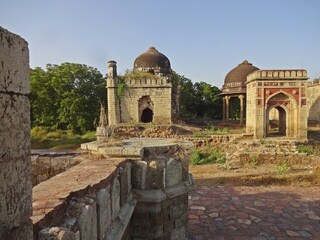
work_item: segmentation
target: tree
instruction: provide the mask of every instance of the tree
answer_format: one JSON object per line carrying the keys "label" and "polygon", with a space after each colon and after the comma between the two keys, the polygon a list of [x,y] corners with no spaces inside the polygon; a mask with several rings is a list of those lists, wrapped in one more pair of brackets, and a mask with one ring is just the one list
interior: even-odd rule
{"label": "tree", "polygon": [[94,129],[94,122],[99,120],[100,102],[105,104],[105,82],[101,73],[95,68],[81,64],[71,63],[64,63],[60,65],[47,64],[46,70],[39,68],[31,69],[30,83],[31,119],[33,126],[48,126],[63,129],[70,129],[78,133],[84,132]]}
{"label": "tree", "polygon": [[191,80],[174,72],[173,77],[175,81],[179,81],[180,87],[180,113],[181,117],[186,119],[195,118],[200,118],[221,119],[222,115],[221,111],[222,109],[222,101],[219,95],[221,91],[217,87],[205,82],[197,82],[193,84]]}

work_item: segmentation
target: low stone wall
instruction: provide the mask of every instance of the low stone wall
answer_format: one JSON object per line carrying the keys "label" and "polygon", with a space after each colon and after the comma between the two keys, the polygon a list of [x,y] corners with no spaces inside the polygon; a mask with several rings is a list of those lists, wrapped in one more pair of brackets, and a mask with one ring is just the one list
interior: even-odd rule
{"label": "low stone wall", "polygon": [[78,164],[84,160],[84,158],[79,156],[79,153],[73,152],[50,152],[32,151],[31,155],[32,171],[32,186],[34,186],[44,181],[45,181],[58,174],[65,171],[70,168]]}
{"label": "low stone wall", "polygon": [[125,239],[174,239],[179,240],[187,238],[187,228],[188,193],[191,182],[188,170],[188,160],[190,144],[178,142],[174,140],[162,139],[131,139],[123,142],[122,147],[106,147],[98,142],[81,145],[86,149],[96,149],[105,154],[104,159],[97,155],[91,155],[93,159],[85,161],[39,184],[33,188],[33,209],[34,239],[48,240],[72,239],[87,240],[104,239],[108,240]]}

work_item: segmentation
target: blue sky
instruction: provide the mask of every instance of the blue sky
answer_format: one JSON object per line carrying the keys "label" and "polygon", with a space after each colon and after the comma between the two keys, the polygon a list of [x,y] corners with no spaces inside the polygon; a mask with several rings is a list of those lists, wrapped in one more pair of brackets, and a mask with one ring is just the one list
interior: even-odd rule
{"label": "blue sky", "polygon": [[320,0],[217,0],[163,0],[159,1],[151,0],[59,0],[52,1],[38,0],[0,0],[0,25],[5,28],[25,38],[29,43],[31,67],[39,66],[44,68],[47,63],[58,64],[65,62],[83,63],[97,68],[104,74],[106,73],[106,62],[110,60],[118,61],[118,70],[121,74],[127,69],[132,69],[134,60],[138,55],[147,50],[150,46],[154,46],[171,60],[172,69],[194,81],[203,81],[208,82],[221,88],[225,76],[230,70],[246,59],[260,69],[278,69],[303,68],[307,69],[311,80],[320,76]]}

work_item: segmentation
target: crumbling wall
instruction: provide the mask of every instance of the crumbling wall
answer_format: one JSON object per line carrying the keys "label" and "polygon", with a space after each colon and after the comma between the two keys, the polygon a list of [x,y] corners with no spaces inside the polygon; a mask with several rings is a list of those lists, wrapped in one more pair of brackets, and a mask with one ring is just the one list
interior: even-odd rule
{"label": "crumbling wall", "polygon": [[30,107],[27,94],[29,93],[29,58],[28,43],[22,38],[0,27],[0,239],[5,239],[7,240],[32,239],[32,225],[30,218],[32,211],[32,196],[31,173],[30,150]]}
{"label": "crumbling wall", "polygon": [[[71,239],[88,240],[153,239],[165,239],[180,240],[187,238],[188,203],[188,194],[190,183],[188,168],[188,157],[191,144],[184,142],[184,148],[175,142],[177,140],[159,139],[131,139],[123,141],[123,146],[111,147],[96,145],[97,142],[82,144],[82,149],[99,149],[110,158],[89,159],[64,172],[57,175],[50,179],[39,184],[33,188],[33,208],[34,239],[47,240],[58,240]],[[97,155],[92,155],[91,158],[97,157]]]}
{"label": "crumbling wall", "polygon": [[34,152],[36,153],[31,153],[32,173],[32,186],[34,186],[44,181],[45,181],[58,174],[65,171],[70,168],[78,164],[84,160],[84,159],[80,157],[75,153],[69,152],[52,152],[40,153]]}

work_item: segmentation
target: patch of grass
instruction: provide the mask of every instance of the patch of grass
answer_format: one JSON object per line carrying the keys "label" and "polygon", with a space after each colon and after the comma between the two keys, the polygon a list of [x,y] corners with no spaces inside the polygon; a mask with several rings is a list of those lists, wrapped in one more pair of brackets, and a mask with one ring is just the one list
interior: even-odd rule
{"label": "patch of grass", "polygon": [[223,128],[219,128],[213,125],[209,125],[207,128],[208,131],[212,134],[227,134],[229,133],[229,129],[225,127]]}
{"label": "patch of grass", "polygon": [[282,161],[282,162],[278,164],[276,169],[278,174],[284,174],[290,171],[291,167],[289,163],[287,162],[289,161]]}
{"label": "patch of grass", "polygon": [[196,132],[192,134],[193,137],[200,138],[204,138],[209,136],[205,133],[203,132],[202,132]]}
{"label": "patch of grass", "polygon": [[314,148],[312,146],[308,145],[298,145],[297,147],[297,151],[300,153],[308,153],[306,154],[310,155],[314,153]]}
{"label": "patch of grass", "polygon": [[89,132],[82,135],[75,134],[69,130],[64,130],[56,129],[48,127],[34,127],[31,131],[31,147],[35,149],[75,149],[79,147],[81,143],[92,141],[96,140],[95,132]]}
{"label": "patch of grass", "polygon": [[225,163],[226,161],[226,159],[222,152],[218,149],[214,148],[211,148],[210,151],[206,152],[207,151],[201,152],[200,150],[196,149],[192,152],[191,157],[191,164],[194,165],[199,165],[211,163]]}

